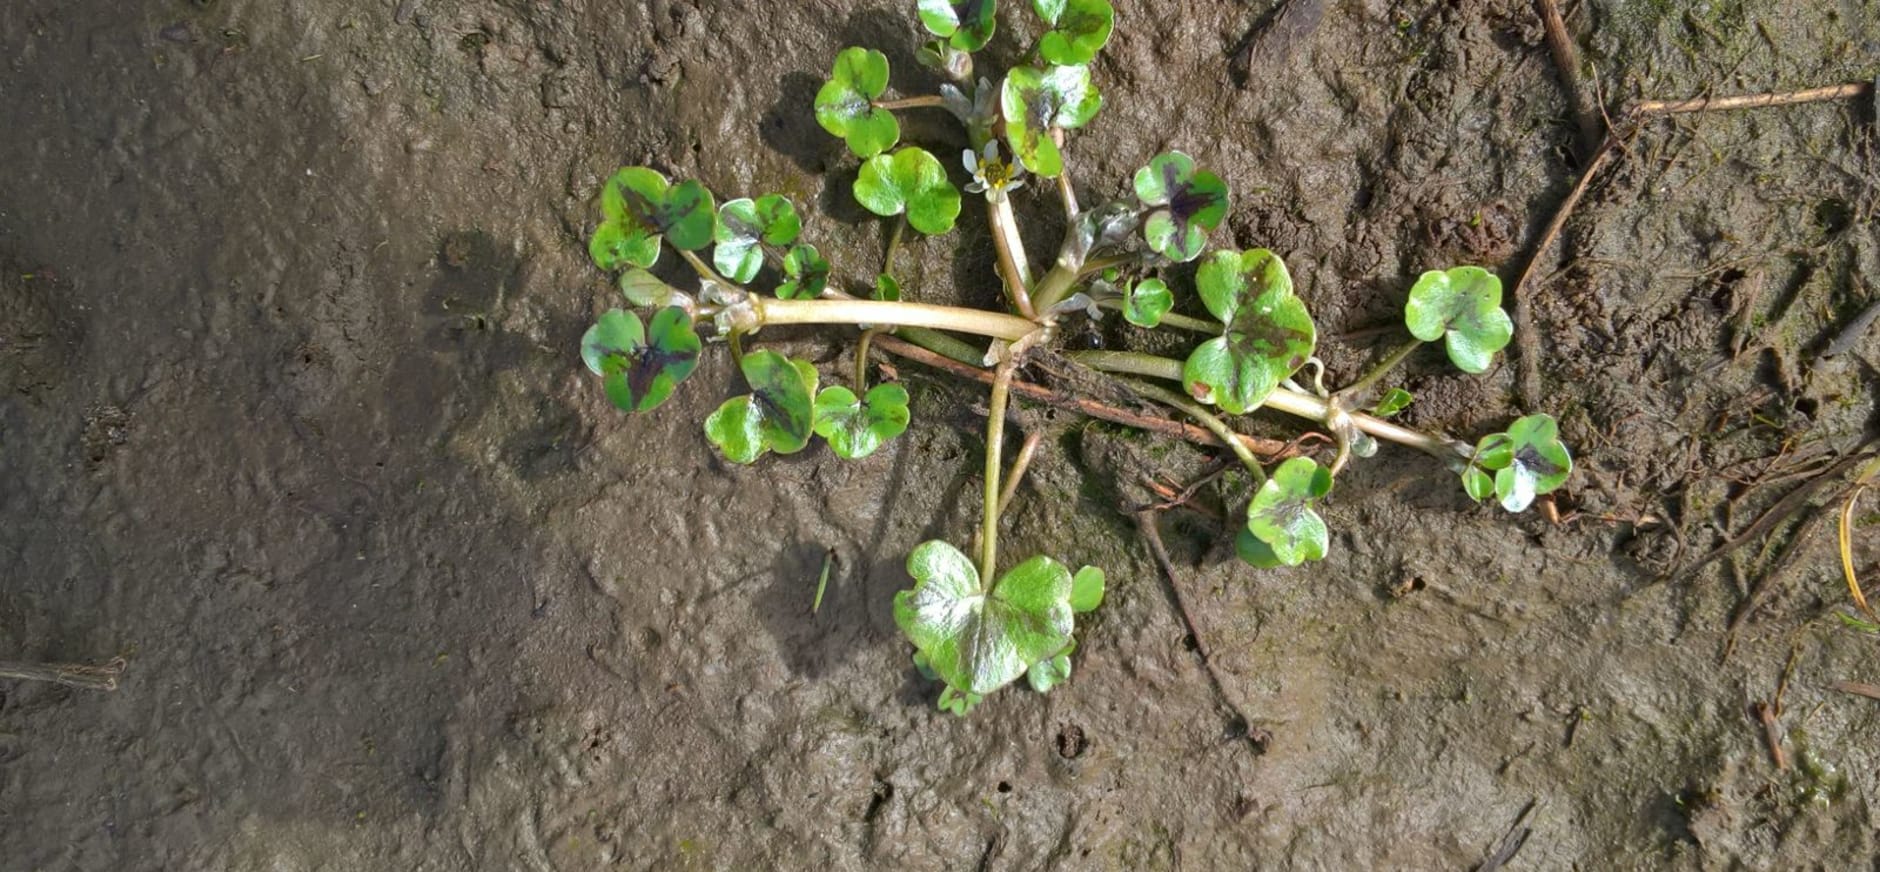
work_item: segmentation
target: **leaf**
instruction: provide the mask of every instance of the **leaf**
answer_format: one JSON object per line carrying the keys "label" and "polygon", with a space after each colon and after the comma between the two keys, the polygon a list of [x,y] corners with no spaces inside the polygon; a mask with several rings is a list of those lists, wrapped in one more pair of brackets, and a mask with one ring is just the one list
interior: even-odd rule
{"label": "leaf", "polygon": [[705,430],[709,440],[731,461],[750,464],[767,451],[789,454],[802,450],[807,444],[813,428],[813,404],[818,378],[815,368],[807,362],[792,360],[779,353],[765,349],[745,354],[740,368],[753,393],[726,400],[705,422]]}
{"label": "leaf", "polygon": [[1372,414],[1378,417],[1385,418],[1394,416],[1413,403],[1414,397],[1411,393],[1400,388],[1391,388],[1372,409]]}
{"label": "leaf", "polygon": [[1102,102],[1087,66],[1055,66],[1044,69],[1020,66],[1008,72],[1001,93],[1001,111],[1006,123],[1006,137],[1015,155],[1026,168],[1041,176],[1056,178],[1063,170],[1061,153],[1050,135],[1051,128],[1074,129],[1088,123],[1101,108]]}
{"label": "leaf", "polygon": [[1047,693],[1058,685],[1069,679],[1072,669],[1071,656],[1076,644],[1072,642],[1066,649],[1053,656],[1040,660],[1030,666],[1026,674],[1028,682],[1033,689],[1040,693]]}
{"label": "leaf", "polygon": [[992,0],[920,0],[917,12],[922,23],[930,33],[946,39],[952,48],[965,52],[978,51],[990,41],[996,30],[996,3]]}
{"label": "leaf", "polygon": [[1107,43],[1113,32],[1114,12],[1108,0],[1033,0],[1034,11],[1051,27],[1042,37],[1038,46],[1039,55],[1052,64],[1073,65],[1088,64]]}
{"label": "leaf", "polygon": [[1124,316],[1128,322],[1147,328],[1153,328],[1159,325],[1163,317],[1173,307],[1173,296],[1166,284],[1161,279],[1147,279],[1129,287],[1125,293]]}
{"label": "leaf", "polygon": [[874,289],[873,298],[880,301],[897,302],[901,300],[901,287],[891,274],[881,273],[877,277]]}
{"label": "leaf", "polygon": [[662,307],[668,305],[679,291],[645,269],[634,267],[622,272],[619,279],[618,286],[628,301],[636,306],[657,306]]}
{"label": "leaf", "polygon": [[1139,200],[1146,206],[1154,208],[1143,223],[1144,237],[1152,249],[1174,261],[1185,262],[1198,257],[1204,249],[1207,236],[1225,216],[1229,205],[1228,190],[1224,181],[1212,173],[1196,170],[1191,158],[1180,152],[1168,152],[1153,158],[1148,165],[1138,170],[1134,178],[1134,187]]}
{"label": "leaf", "polygon": [[869,390],[861,400],[847,387],[833,386],[823,389],[815,399],[813,432],[827,440],[837,455],[847,459],[864,458],[906,430],[910,420],[907,391],[898,384],[880,384]]}
{"label": "leaf", "polygon": [[582,356],[589,369],[603,377],[603,388],[610,401],[625,412],[648,411],[662,404],[679,384],[695,369],[702,345],[692,326],[692,317],[685,309],[675,306],[662,309],[654,315],[649,328],[636,314],[618,309],[609,310],[583,335]]}
{"label": "leaf", "polygon": [[1238,531],[1235,542],[1237,556],[1244,562],[1257,568],[1268,569],[1284,565],[1271,546],[1257,538],[1250,530],[1243,526]]}
{"label": "leaf", "polygon": [[866,208],[880,216],[891,217],[905,213],[909,224],[922,233],[936,235],[950,231],[961,209],[961,195],[946,177],[946,171],[940,161],[928,152],[917,147],[906,147],[890,155],[877,155],[863,164],[854,187],[855,198]]}
{"label": "leaf", "polygon": [[1424,341],[1446,340],[1446,350],[1451,361],[1465,373],[1482,373],[1491,365],[1494,353],[1506,347],[1512,337],[1513,325],[1509,316],[1500,306],[1502,291],[1500,278],[1480,267],[1464,266],[1444,271],[1425,272],[1411,289],[1405,309],[1406,326],[1415,337]]}
{"label": "leaf", "polygon": [[826,287],[831,266],[812,245],[801,244],[792,247],[786,254],[783,261],[783,269],[786,279],[775,291],[776,296],[782,299],[812,299],[820,296]]}
{"label": "leaf", "polygon": [[1303,302],[1293,295],[1291,279],[1281,259],[1266,249],[1244,252],[1218,251],[1197,270],[1196,286],[1208,310],[1224,323],[1224,334],[1197,347],[1183,366],[1183,382],[1190,394],[1203,402],[1212,403],[1235,415],[1257,408],[1283,380],[1298,370],[1311,356],[1316,343],[1316,329]]}
{"label": "leaf", "polygon": [[733,282],[746,283],[755,278],[763,263],[763,244],[782,246],[793,243],[801,231],[801,221],[792,203],[781,195],[770,194],[755,200],[744,198],[728,201],[720,207],[715,238],[714,263],[720,273]]}
{"label": "leaf", "polygon": [[851,151],[859,157],[870,158],[890,148],[900,139],[900,127],[892,112],[874,106],[874,101],[885,92],[890,77],[886,55],[878,51],[850,46],[839,53],[829,78],[819,89],[813,104],[818,124],[831,134],[843,138]]}
{"label": "leaf", "polygon": [[1494,495],[1495,485],[1494,478],[1487,472],[1476,466],[1467,466],[1461,473],[1465,491],[1473,501],[1481,502],[1488,499]]}
{"label": "leaf", "polygon": [[940,709],[951,713],[957,716],[964,716],[984,700],[983,695],[959,690],[951,686],[947,686],[942,691],[937,704]]}
{"label": "leaf", "polygon": [[590,239],[590,255],[599,267],[610,271],[627,265],[650,269],[660,252],[660,236],[681,250],[698,250],[711,243],[716,221],[712,195],[698,181],[688,180],[672,186],[660,173],[644,167],[630,167],[619,170],[603,184],[601,202],[604,219]]}
{"label": "leaf", "polygon": [[1074,613],[1087,613],[1093,611],[1100,606],[1105,594],[1106,580],[1102,569],[1092,566],[1084,566],[1075,573],[1072,580],[1072,588],[1069,601]]}
{"label": "leaf", "polygon": [[1493,494],[1508,512],[1525,511],[1537,495],[1553,492],[1567,481],[1572,471],[1572,461],[1569,451],[1559,439],[1557,422],[1549,415],[1538,414],[1517,419],[1505,433],[1491,434],[1478,443],[1472,463],[1464,471],[1464,483],[1471,496],[1479,500],[1488,496],[1483,480],[1489,471],[1493,473]]}
{"label": "leaf", "polygon": [[977,569],[958,549],[938,539],[918,545],[908,558],[907,569],[916,582],[914,588],[895,595],[895,621],[949,687],[984,696],[1022,676],[1033,663],[1062,651],[1072,638],[1073,614],[1069,601],[1073,575],[1061,564],[1043,555],[1024,562],[1003,575],[990,593],[982,587]]}
{"label": "leaf", "polygon": [[1325,523],[1311,507],[1332,488],[1332,474],[1309,457],[1296,457],[1282,464],[1256,494],[1249,507],[1247,529],[1255,539],[1267,545],[1281,565],[1295,566],[1305,561],[1323,559],[1328,548],[1328,533]]}

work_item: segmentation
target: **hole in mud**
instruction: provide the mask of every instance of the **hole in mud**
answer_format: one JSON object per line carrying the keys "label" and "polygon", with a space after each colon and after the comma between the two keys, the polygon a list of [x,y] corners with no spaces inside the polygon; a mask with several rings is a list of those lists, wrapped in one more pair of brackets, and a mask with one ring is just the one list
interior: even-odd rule
{"label": "hole in mud", "polygon": [[890,782],[880,781],[875,785],[863,817],[864,822],[871,823],[875,820],[887,803],[892,800],[894,792],[893,786]]}
{"label": "hole in mud", "polygon": [[1008,794],[1013,790],[1013,786],[1007,781],[1000,781],[996,787],[998,793],[1003,794]]}
{"label": "hole in mud", "polygon": [[1072,724],[1062,727],[1057,734],[1055,743],[1057,752],[1064,759],[1078,759],[1087,751],[1089,743],[1085,733],[1080,726]]}
{"label": "hole in mud", "polygon": [[1182,641],[1182,645],[1185,651],[1194,652],[1198,650],[1198,643],[1194,635],[1188,634],[1183,636]]}
{"label": "hole in mud", "polygon": [[1853,211],[1847,202],[1837,199],[1827,199],[1817,204],[1814,211],[1815,223],[1824,234],[1835,235],[1846,229],[1853,220]]}

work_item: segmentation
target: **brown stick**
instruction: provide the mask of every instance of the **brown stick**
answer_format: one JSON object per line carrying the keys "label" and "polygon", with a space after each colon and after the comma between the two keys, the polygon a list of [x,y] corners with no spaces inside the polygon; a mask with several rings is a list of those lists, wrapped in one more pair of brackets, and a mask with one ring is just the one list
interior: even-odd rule
{"label": "brown stick", "polygon": [[1763,727],[1766,742],[1772,759],[1778,769],[1785,771],[1789,768],[1787,757],[1782,744],[1782,730],[1775,711],[1769,704],[1759,701],[1754,706],[1756,714]]}
{"label": "brown stick", "polygon": [[1634,105],[1633,112],[1642,115],[1664,115],[1695,112],[1774,107],[1863,96],[1870,93],[1875,84],[1868,82],[1856,82],[1789,92],[1769,93],[1720,97],[1704,97],[1673,101],[1655,100],[1640,101]]}
{"label": "brown stick", "polygon": [[[1201,445],[1226,447],[1214,434],[1201,427],[1174,420],[1143,415],[1085,398],[1071,396],[1039,385],[1014,380],[1009,388],[1015,394],[1092,417],[1186,440]],[[988,384],[992,381],[992,373],[953,360],[898,339],[884,335],[875,339],[875,347],[892,354],[943,370],[961,377]],[[1274,459],[1296,455],[1299,451],[1293,443],[1238,434],[1243,444],[1256,453]]]}
{"label": "brown stick", "polygon": [[1875,700],[1880,700],[1880,686],[1864,683],[1849,681],[1838,681],[1829,686],[1833,689],[1840,692],[1864,697]]}
{"label": "brown stick", "polygon": [[1580,65],[1576,45],[1569,33],[1555,0],[1536,0],[1535,5],[1545,28],[1545,39],[1560,77],[1579,130],[1579,150],[1583,154],[1596,147],[1601,138],[1600,121],[1587,98],[1580,77]]}
{"label": "brown stick", "polygon": [[7,678],[36,681],[45,681],[82,689],[113,691],[118,688],[118,679],[127,663],[123,658],[116,658],[101,666],[78,664],[49,664],[0,661],[0,678]]}
{"label": "brown stick", "polygon": [[1159,534],[1156,524],[1156,512],[1147,509],[1134,512],[1135,520],[1167,585],[1173,603],[1187,631],[1188,636],[1194,640],[1195,652],[1213,690],[1219,705],[1246,727],[1248,740],[1257,753],[1263,754],[1266,749],[1263,743],[1271,738],[1262,730],[1256,730],[1247,716],[1233,700],[1213,667],[1210,651],[1182,593],[1177,574]]}

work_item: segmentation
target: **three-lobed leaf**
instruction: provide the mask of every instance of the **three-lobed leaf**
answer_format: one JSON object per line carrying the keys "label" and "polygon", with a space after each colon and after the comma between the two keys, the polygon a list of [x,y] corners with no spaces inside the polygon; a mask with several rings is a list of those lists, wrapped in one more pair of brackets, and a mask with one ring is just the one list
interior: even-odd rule
{"label": "three-lobed leaf", "polygon": [[672,184],[661,174],[644,166],[620,169],[603,184],[601,198],[603,220],[589,239],[590,256],[599,267],[609,271],[626,267],[651,268],[661,251],[661,237],[681,250],[699,250],[710,244],[717,224],[712,194],[694,179]]}
{"label": "three-lobed leaf", "polygon": [[813,431],[827,440],[836,454],[846,459],[857,459],[870,455],[882,445],[898,436],[907,429],[910,419],[907,390],[896,384],[880,384],[870,390],[860,399],[848,387],[832,386],[824,389],[816,396]]}
{"label": "three-lobed leaf", "polygon": [[1197,289],[1209,311],[1224,324],[1224,334],[1197,347],[1183,365],[1183,382],[1190,394],[1200,401],[1214,404],[1237,415],[1259,407],[1280,383],[1299,369],[1311,356],[1316,343],[1316,329],[1303,302],[1293,294],[1292,281],[1281,258],[1264,248],[1244,252],[1220,251],[1204,262],[1197,272]]}
{"label": "three-lobed leaf", "polygon": [[1041,57],[1054,65],[1076,65],[1089,63],[1108,42],[1114,28],[1114,11],[1108,0],[1033,0],[1033,8],[1050,28],[1039,41],[1038,50]]}
{"label": "three-lobed leaf", "polygon": [[1508,512],[1522,512],[1531,505],[1536,496],[1554,491],[1567,482],[1572,470],[1571,454],[1559,438],[1557,422],[1548,414],[1536,414],[1517,419],[1506,432],[1488,435],[1478,443],[1473,459],[1462,473],[1465,490],[1478,501],[1494,496]]}
{"label": "three-lobed leaf", "polygon": [[1042,68],[1020,67],[1009,70],[1001,91],[1001,112],[1006,124],[1006,136],[1014,154],[1027,169],[1041,176],[1056,177],[1063,172],[1062,153],[1050,134],[1052,128],[1073,129],[1088,123],[1101,108],[1102,99],[1095,86],[1088,66],[1071,65]]}
{"label": "three-lobed leaf", "polygon": [[762,267],[764,254],[763,245],[784,246],[795,241],[801,230],[801,220],[789,198],[770,193],[757,199],[740,198],[726,202],[720,208],[715,236],[714,263],[720,273],[733,282],[744,283],[751,281]]}
{"label": "three-lobed leaf", "polygon": [[1153,250],[1177,262],[1191,261],[1202,253],[1208,235],[1226,215],[1229,205],[1228,190],[1225,182],[1213,173],[1196,169],[1192,158],[1181,152],[1169,152],[1157,156],[1137,172],[1133,181],[1138,200],[1153,210],[1143,222],[1143,236]]}
{"label": "three-lobed leaf", "polygon": [[731,461],[750,464],[768,451],[784,454],[796,453],[806,446],[813,431],[814,411],[813,405],[818,379],[816,369],[807,362],[794,360],[765,348],[746,354],[741,362],[741,370],[753,392],[726,400],[705,422],[705,430],[709,440]]}
{"label": "three-lobed leaf", "polygon": [[900,127],[892,112],[875,106],[873,102],[885,92],[890,77],[886,55],[878,51],[851,46],[838,53],[830,78],[819,89],[814,102],[814,110],[818,123],[831,134],[843,138],[851,151],[859,157],[869,158],[890,148],[900,139]]}
{"label": "three-lobed leaf", "polygon": [[1173,306],[1173,296],[1166,283],[1159,279],[1147,279],[1129,286],[1125,293],[1123,316],[1128,322],[1146,328],[1156,328]]}
{"label": "three-lobed leaf", "polygon": [[996,31],[996,0],[919,0],[917,11],[922,24],[932,34],[947,40],[950,47],[961,52],[973,52],[985,47]]}
{"label": "three-lobed leaf", "polygon": [[1406,390],[1399,388],[1392,388],[1372,407],[1372,414],[1381,418],[1387,418],[1395,415],[1411,405],[1414,401],[1414,396]]}
{"label": "three-lobed leaf", "polygon": [[1405,309],[1406,326],[1415,337],[1426,342],[1444,338],[1449,359],[1463,372],[1480,373],[1488,369],[1495,353],[1506,347],[1513,334],[1512,320],[1500,306],[1502,291],[1500,279],[1483,268],[1463,265],[1446,271],[1425,272],[1412,287]]}
{"label": "three-lobed leaf", "polygon": [[618,309],[608,310],[583,336],[581,354],[590,371],[602,376],[604,392],[616,407],[629,412],[652,410],[669,398],[676,386],[694,371],[703,344],[693,329],[692,316],[684,309],[673,305],[657,312],[648,326],[634,313]]}
{"label": "three-lobed leaf", "polygon": [[854,194],[858,202],[875,214],[885,217],[906,214],[909,225],[921,232],[932,236],[950,231],[961,210],[961,195],[948,179],[943,164],[930,153],[918,147],[907,147],[890,154],[877,155],[864,162],[854,185]]}
{"label": "three-lobed leaf", "polygon": [[[1323,559],[1328,549],[1328,530],[1323,520],[1311,507],[1331,490],[1333,479],[1331,473],[1310,458],[1296,457],[1284,462],[1261,487],[1249,505],[1247,530],[1256,541],[1261,542],[1280,565],[1295,566],[1305,561]],[[1255,563],[1265,555],[1249,556],[1243,546],[1242,556]]]}
{"label": "three-lobed leaf", "polygon": [[908,558],[907,569],[916,586],[896,594],[894,609],[896,623],[949,688],[984,696],[1022,676],[1035,664],[1066,649],[1073,629],[1072,573],[1057,561],[1039,555],[1011,569],[988,592],[972,562],[954,546],[936,539],[917,546]]}
{"label": "three-lobed leaf", "polygon": [[827,285],[831,267],[814,246],[806,244],[794,245],[785,255],[782,263],[785,280],[775,289],[775,295],[782,299],[811,299],[820,296]]}

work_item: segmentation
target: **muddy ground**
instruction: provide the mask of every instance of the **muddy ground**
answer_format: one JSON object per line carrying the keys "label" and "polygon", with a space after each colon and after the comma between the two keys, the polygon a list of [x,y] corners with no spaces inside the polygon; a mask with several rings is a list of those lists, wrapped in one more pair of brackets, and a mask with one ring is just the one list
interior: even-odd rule
{"label": "muddy ground", "polygon": [[[1685,117],[1646,125],[1583,202],[1533,295],[1544,409],[1559,417],[1581,467],[1559,503],[1566,524],[1474,506],[1426,458],[1391,448],[1346,475],[1329,507],[1333,556],[1302,570],[1255,572],[1218,547],[1215,522],[1178,510],[1162,523],[1222,687],[1212,690],[1132,523],[1115,508],[1142,472],[1193,473],[1205,453],[1062,419],[1007,528],[1007,549],[1108,568],[1111,600],[1081,627],[1076,676],[1049,696],[1011,689],[963,720],[936,712],[889,614],[909,547],[935,535],[965,542],[977,521],[978,392],[906,362],[917,424],[878,456],[848,464],[820,449],[739,469],[714,458],[698,422],[737,385],[721,351],[659,413],[629,418],[610,409],[574,353],[582,329],[617,297],[583,250],[599,183],[614,166],[643,162],[732,195],[785,191],[810,213],[809,235],[851,280],[871,274],[883,235],[847,197],[855,166],[806,108],[836,49],[858,43],[887,49],[903,94],[932,87],[914,65],[911,1],[460,0],[332,2],[12,0],[0,26],[0,660],[129,663],[114,694],[0,679],[0,867],[25,870],[1150,869],[1460,869],[1487,861],[1531,803],[1514,869],[1880,869],[1880,703],[1830,689],[1836,680],[1880,681],[1880,639],[1847,625],[1828,483],[1767,534],[1690,575],[1675,575],[1873,433],[1880,329],[1822,354],[1880,292],[1880,170],[1872,99]],[[1585,158],[1537,20],[1526,0],[1300,0],[1276,29],[1273,3],[1120,2],[1121,32],[1096,68],[1108,108],[1070,147],[1086,201],[1122,194],[1129,171],[1160,149],[1184,148],[1233,185],[1236,207],[1214,241],[1284,254],[1319,323],[1334,376],[1357,373],[1419,270],[1480,261],[1512,281]],[[1605,103],[1870,81],[1880,69],[1880,8],[1869,2],[1586,0],[1566,8]],[[1474,437],[1520,415],[1513,364],[1467,379],[1425,350],[1409,366],[1413,425]],[[905,279],[925,299],[991,302],[990,244],[972,220],[954,237],[916,243]],[[836,371],[848,365],[846,336],[814,332],[768,336]],[[1778,771],[1752,709],[1786,678]],[[1873,497],[1855,514],[1855,561],[1878,579]],[[943,117],[915,116],[908,131],[946,154],[960,138]],[[1026,200],[1034,253],[1049,250],[1053,202]],[[809,610],[825,547],[841,559],[820,613]],[[1256,414],[1241,426],[1283,436],[1293,424]],[[1008,28],[990,54],[1008,62],[1021,48]]]}

